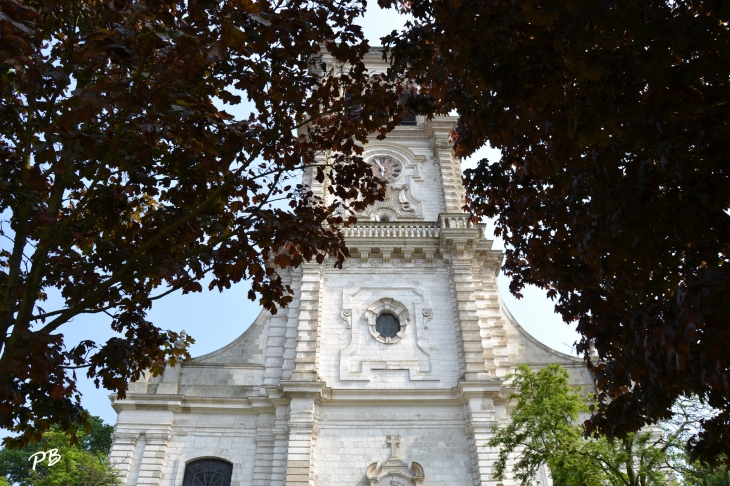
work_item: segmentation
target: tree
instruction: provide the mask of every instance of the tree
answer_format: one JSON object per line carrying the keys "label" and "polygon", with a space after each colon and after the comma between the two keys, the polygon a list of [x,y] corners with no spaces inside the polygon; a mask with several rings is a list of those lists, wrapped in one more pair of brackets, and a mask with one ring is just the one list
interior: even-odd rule
{"label": "tree", "polygon": [[684,478],[686,485],[697,486],[730,486],[730,472],[722,468],[712,468],[698,463],[694,463],[685,471]]}
{"label": "tree", "polygon": [[[120,483],[116,470],[106,459],[111,446],[113,427],[104,423],[99,417],[89,416],[90,428],[89,433],[76,431],[77,446],[71,446],[70,438],[56,427],[43,434],[42,439],[39,443],[32,444],[20,449],[0,449],[0,486],[3,480],[9,480],[9,484],[17,484],[25,486],[115,486]],[[58,449],[59,461],[49,467],[48,460],[37,463],[35,471],[32,468],[34,462],[29,460],[32,455],[40,451],[47,451],[54,448]]]}
{"label": "tree", "polygon": [[[381,137],[400,120],[398,101],[402,85],[365,71],[362,59],[369,46],[352,20],[364,11],[360,0],[294,0],[249,2],[153,0],[3,0],[0,4],[0,126],[0,192],[1,234],[10,244],[0,252],[0,427],[21,434],[3,441],[15,448],[40,439],[53,423],[69,434],[86,421],[75,384],[78,368],[123,399],[127,384],[148,369],[155,375],[187,354],[192,338],[158,328],[145,317],[153,301],[181,288],[183,293],[202,291],[201,279],[209,278],[209,288],[223,289],[247,278],[253,284],[248,296],[272,312],[291,301],[290,290],[276,271],[333,255],[339,266],[348,254],[340,228],[355,221],[352,212],[384,197],[384,186],[359,156],[368,134],[379,131]],[[80,314],[109,317],[117,336],[104,343],[66,343],[58,328]],[[319,198],[298,179],[304,170],[329,190],[329,200]],[[246,98],[252,113],[234,116],[223,109],[224,104],[238,105]],[[49,292],[61,294],[62,307],[44,308]],[[321,54],[325,48],[336,60],[327,64]]]}
{"label": "tree", "polygon": [[110,452],[112,444],[112,435],[114,430],[114,426],[104,423],[99,416],[89,416],[90,429],[89,432],[82,435],[79,444],[83,448],[94,454],[106,456]]}
{"label": "tree", "polygon": [[550,469],[554,484],[568,486],[643,486],[668,484],[667,472],[669,457],[668,451],[685,429],[681,428],[668,435],[643,432],[630,434],[611,443],[604,438],[584,438],[584,428],[578,423],[579,413],[588,411],[586,400],[568,384],[569,374],[559,365],[550,365],[536,372],[522,364],[511,378],[511,386],[516,389],[509,397],[516,400],[509,425],[498,427],[488,443],[490,447],[501,448],[494,469],[498,479],[504,479],[510,455],[518,455],[513,467],[515,478],[525,485],[534,477],[540,466],[546,464]]}
{"label": "tree", "polygon": [[[626,2],[576,0],[462,1],[414,0],[405,6],[413,19],[404,31],[387,37],[394,72],[408,74],[421,88],[407,103],[422,114],[458,112],[460,118],[452,135],[457,155],[467,156],[486,143],[501,150],[501,160],[481,160],[477,168],[466,172],[467,207],[475,218],[496,217],[496,234],[504,239],[507,250],[503,270],[513,278],[509,290],[517,296],[527,283],[544,289],[566,322],[575,322],[582,337],[577,345],[595,376],[600,397],[587,428],[617,438],[669,417],[677,397],[695,395],[721,413],[704,420],[702,430],[689,444],[694,459],[725,462],[730,453],[730,286],[730,164],[726,161],[730,142],[730,113],[725,106],[730,73],[730,4],[701,0]],[[392,6],[396,0],[380,0],[381,6]],[[589,356],[594,346],[599,359]]]}
{"label": "tree", "polygon": [[677,477],[681,478],[683,486],[730,486],[730,473],[723,467],[712,467],[690,459],[684,446],[688,440],[692,439],[693,434],[702,420],[715,415],[718,412],[702,404],[695,398],[684,398],[677,401],[673,409],[675,415],[670,419],[659,424],[666,435],[676,435],[678,440],[668,448],[670,457],[669,464],[674,471]]}

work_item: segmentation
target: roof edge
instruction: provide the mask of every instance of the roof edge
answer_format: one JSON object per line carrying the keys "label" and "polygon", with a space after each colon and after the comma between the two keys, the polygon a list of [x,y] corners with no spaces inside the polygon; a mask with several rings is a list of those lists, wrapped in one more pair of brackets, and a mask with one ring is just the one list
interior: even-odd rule
{"label": "roof edge", "polygon": [[256,328],[260,325],[265,323],[271,316],[266,310],[262,309],[251,325],[238,337],[228,344],[216,350],[206,354],[191,359],[194,362],[200,362],[214,357],[230,349],[247,337]]}
{"label": "roof edge", "polygon": [[508,320],[514,325],[519,332],[531,342],[549,353],[566,360],[578,363],[582,363],[584,362],[583,358],[574,356],[560,352],[543,343],[526,331],[517,321],[511,313],[504,302],[498,291],[498,292],[500,306]]}

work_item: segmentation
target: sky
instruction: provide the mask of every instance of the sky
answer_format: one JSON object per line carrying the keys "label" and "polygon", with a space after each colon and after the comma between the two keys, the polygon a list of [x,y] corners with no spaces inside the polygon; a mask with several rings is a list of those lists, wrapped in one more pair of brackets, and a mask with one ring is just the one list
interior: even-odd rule
{"label": "sky", "polygon": [[[196,340],[190,351],[192,356],[199,356],[215,350],[229,343],[246,330],[259,313],[259,306],[247,299],[248,284],[243,282],[221,293],[216,290],[184,295],[176,293],[155,302],[148,316],[149,320],[164,329],[184,330]],[[515,318],[526,331],[542,342],[563,353],[571,353],[571,346],[578,338],[572,327],[564,323],[554,311],[554,304],[545,297],[545,292],[533,287],[523,290],[524,298],[517,300],[507,291],[509,279],[500,274],[498,282],[503,300]],[[76,343],[85,338],[101,343],[112,336],[108,316],[79,316],[61,328],[67,343]],[[373,4],[364,18],[360,22],[372,46],[381,45],[379,38],[404,25],[406,18],[391,11],[383,11]],[[98,415],[107,423],[115,424],[116,414],[112,408],[107,390],[96,388],[92,381],[80,376],[80,389],[83,394],[82,403],[93,415]],[[461,164],[463,168],[474,167],[479,159],[486,158],[494,160],[499,158],[499,151],[486,147]],[[503,241],[493,236],[494,225],[487,220],[487,233],[494,242],[493,249],[504,249]]]}

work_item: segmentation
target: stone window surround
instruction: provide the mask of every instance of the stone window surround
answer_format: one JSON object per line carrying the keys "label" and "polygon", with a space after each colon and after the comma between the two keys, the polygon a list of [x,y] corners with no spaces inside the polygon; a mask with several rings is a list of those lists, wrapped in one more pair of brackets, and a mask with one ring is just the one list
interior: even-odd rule
{"label": "stone window surround", "polygon": [[[379,342],[386,344],[394,344],[398,342],[405,336],[410,319],[410,314],[406,306],[400,302],[388,297],[384,297],[370,304],[366,312],[366,317],[371,336]],[[376,329],[376,320],[382,313],[390,313],[396,316],[400,322],[400,330],[396,336],[392,338],[383,338]]]}
{"label": "stone window surround", "polygon": [[233,463],[218,458],[203,458],[188,462],[186,465],[183,480],[183,485],[188,484],[191,486],[201,484],[201,480],[206,486],[231,486]]}
{"label": "stone window surround", "polygon": [[235,484],[235,481],[240,481],[237,470],[240,466],[240,459],[238,459],[229,451],[218,448],[199,448],[195,450],[178,456],[173,465],[172,470],[173,475],[169,484],[172,486],[181,486],[184,478],[185,467],[189,463],[202,459],[214,459],[226,461],[233,465],[233,473],[232,484]]}

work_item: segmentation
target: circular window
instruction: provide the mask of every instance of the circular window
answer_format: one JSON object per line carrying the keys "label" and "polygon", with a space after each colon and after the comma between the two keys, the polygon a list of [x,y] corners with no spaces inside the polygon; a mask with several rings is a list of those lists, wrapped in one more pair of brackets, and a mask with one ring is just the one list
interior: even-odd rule
{"label": "circular window", "polygon": [[366,314],[368,326],[370,333],[375,340],[384,344],[394,344],[400,341],[405,336],[410,320],[410,316],[406,306],[390,297],[384,297],[371,303],[368,308]]}
{"label": "circular window", "polygon": [[384,338],[395,338],[401,330],[400,322],[395,315],[388,313],[384,313],[376,318],[376,331]]}

